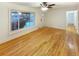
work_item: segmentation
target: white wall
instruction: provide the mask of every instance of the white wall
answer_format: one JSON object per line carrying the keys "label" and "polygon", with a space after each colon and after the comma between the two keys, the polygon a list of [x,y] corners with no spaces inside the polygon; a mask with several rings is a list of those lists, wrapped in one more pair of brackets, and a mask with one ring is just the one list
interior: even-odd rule
{"label": "white wall", "polygon": [[[21,5],[19,5],[11,3],[0,3],[0,44],[7,41],[15,38],[30,32],[35,30],[42,26],[41,24],[40,26],[41,20],[40,22],[41,18],[41,13],[39,9],[40,8],[34,8]],[[10,9],[14,9],[22,11],[31,12],[35,12],[36,17],[35,15],[36,19],[35,20],[36,24],[35,27],[30,28],[26,29],[25,29],[22,31],[18,33],[15,33],[11,35],[9,35],[9,10],[12,10]]]}
{"label": "white wall", "polygon": [[48,11],[46,15],[45,26],[58,28],[61,29],[65,29],[66,27],[66,11],[72,10],[76,10],[76,7],[63,7],[61,8],[53,8]]}

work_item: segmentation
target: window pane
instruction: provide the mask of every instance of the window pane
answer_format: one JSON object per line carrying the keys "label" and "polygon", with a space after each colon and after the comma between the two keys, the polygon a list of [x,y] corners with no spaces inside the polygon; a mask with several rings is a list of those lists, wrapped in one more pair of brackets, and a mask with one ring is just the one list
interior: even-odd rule
{"label": "window pane", "polygon": [[30,13],[30,26],[34,26],[35,22],[35,17],[34,13]]}
{"label": "window pane", "polygon": [[19,28],[29,27],[30,26],[29,22],[30,18],[30,14],[25,12],[22,12],[22,16],[21,14],[20,17],[19,24],[20,22]]}
{"label": "window pane", "polygon": [[11,30],[13,31],[18,29],[18,18],[19,16],[17,12],[11,12]]}

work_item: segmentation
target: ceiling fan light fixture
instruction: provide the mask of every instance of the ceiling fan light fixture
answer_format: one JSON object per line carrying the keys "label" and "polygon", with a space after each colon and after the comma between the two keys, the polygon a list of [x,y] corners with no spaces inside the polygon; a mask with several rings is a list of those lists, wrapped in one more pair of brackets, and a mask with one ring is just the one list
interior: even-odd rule
{"label": "ceiling fan light fixture", "polygon": [[47,11],[49,9],[46,7],[42,7],[41,10],[43,11]]}

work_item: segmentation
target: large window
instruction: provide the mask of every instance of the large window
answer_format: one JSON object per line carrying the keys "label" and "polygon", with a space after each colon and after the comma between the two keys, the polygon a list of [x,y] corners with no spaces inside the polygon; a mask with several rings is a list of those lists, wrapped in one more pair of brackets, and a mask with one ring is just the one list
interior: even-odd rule
{"label": "large window", "polygon": [[11,15],[10,13],[11,19],[11,31],[12,31],[20,29],[30,27],[35,25],[35,14],[32,12],[20,12],[13,10],[11,10]]}

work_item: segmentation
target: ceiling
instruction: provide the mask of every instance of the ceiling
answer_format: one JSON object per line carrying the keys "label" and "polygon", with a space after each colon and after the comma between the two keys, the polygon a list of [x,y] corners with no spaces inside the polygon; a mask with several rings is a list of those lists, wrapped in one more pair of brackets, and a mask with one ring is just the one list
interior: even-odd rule
{"label": "ceiling", "polygon": [[[57,7],[65,7],[70,6],[74,6],[79,4],[79,2],[48,2],[48,4],[57,4],[54,6],[52,6],[56,8]],[[40,7],[40,3],[42,2],[16,2],[16,4],[25,5],[25,6],[36,7]]]}

